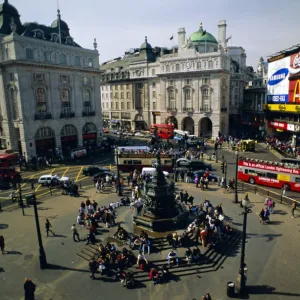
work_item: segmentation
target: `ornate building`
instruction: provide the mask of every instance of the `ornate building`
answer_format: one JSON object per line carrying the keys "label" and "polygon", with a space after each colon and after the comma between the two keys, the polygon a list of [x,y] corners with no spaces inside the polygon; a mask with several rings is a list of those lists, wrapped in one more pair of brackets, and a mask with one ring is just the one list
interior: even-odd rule
{"label": "ornate building", "polygon": [[[246,68],[246,55],[244,49],[240,47],[227,47],[228,38],[226,38],[226,21],[220,21],[218,25],[218,40],[211,34],[204,29],[201,22],[199,29],[186,38],[185,28],[178,29],[178,46],[169,49],[151,46],[146,39],[139,49],[131,49],[122,56],[106,63],[101,66],[102,74],[102,102],[103,116],[107,124],[126,125],[132,129],[146,128],[152,123],[173,123],[178,128],[196,135],[204,135],[216,137],[219,133],[228,134],[230,109],[234,109],[235,102],[230,102],[230,81],[234,74],[235,81],[243,82],[243,88],[245,80],[242,75]],[[241,103],[244,94],[240,93],[236,103]],[[126,124],[122,114],[128,118]],[[238,68],[233,69],[233,65]]]}
{"label": "ornate building", "polygon": [[70,34],[68,24],[61,19],[59,10],[57,18],[49,27],[36,23],[21,23],[20,16],[16,8],[6,1],[0,6],[1,66],[0,89],[1,96],[0,107],[1,124],[0,131],[2,148],[9,148],[23,153],[27,156],[41,156],[59,152],[68,155],[71,150],[81,145],[95,145],[101,137],[102,127],[100,99],[100,77],[98,53],[96,41],[94,41],[94,50],[82,49],[74,40]]}

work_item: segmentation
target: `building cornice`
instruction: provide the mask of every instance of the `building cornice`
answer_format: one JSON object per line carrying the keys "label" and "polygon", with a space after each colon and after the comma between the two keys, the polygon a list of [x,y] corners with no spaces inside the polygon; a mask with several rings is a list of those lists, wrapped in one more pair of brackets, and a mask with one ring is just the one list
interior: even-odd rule
{"label": "building cornice", "polygon": [[61,65],[49,64],[41,62],[30,61],[16,60],[10,60],[2,62],[1,62],[0,66],[3,68],[4,67],[15,65],[23,66],[36,67],[51,69],[60,69],[72,71],[76,71],[92,73],[100,74],[104,72],[99,69],[87,68],[81,68],[74,66]]}

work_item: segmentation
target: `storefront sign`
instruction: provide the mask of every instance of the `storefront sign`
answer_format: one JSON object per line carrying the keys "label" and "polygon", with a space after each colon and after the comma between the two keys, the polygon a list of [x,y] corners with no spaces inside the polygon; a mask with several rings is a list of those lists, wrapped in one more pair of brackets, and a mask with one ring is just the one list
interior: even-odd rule
{"label": "storefront sign", "polygon": [[269,121],[269,127],[272,128],[284,130],[287,130],[287,126],[288,124],[283,122],[271,121]]}
{"label": "storefront sign", "polygon": [[290,104],[284,105],[286,104],[265,104],[264,106],[264,110],[276,111],[287,112],[291,112],[300,113],[300,102],[299,105],[294,105]]}
{"label": "storefront sign", "polygon": [[294,74],[300,73],[300,52],[297,53],[290,56],[290,74],[292,75],[296,75]]}
{"label": "storefront sign", "polygon": [[268,70],[268,88],[267,103],[287,103],[288,101],[289,80],[288,79],[290,63],[290,57],[286,57],[269,63]]}

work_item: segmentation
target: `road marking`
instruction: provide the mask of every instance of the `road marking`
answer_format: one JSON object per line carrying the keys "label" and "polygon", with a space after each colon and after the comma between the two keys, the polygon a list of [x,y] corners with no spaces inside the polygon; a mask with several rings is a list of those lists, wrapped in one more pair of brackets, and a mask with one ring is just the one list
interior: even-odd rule
{"label": "road marking", "polygon": [[42,185],[40,183],[39,186],[33,191],[36,192],[40,189],[40,188]]}
{"label": "road marking", "polygon": [[55,167],[53,170],[52,168],[52,171],[48,174],[51,174],[52,175],[56,169]]}
{"label": "road marking", "polygon": [[69,166],[64,172],[62,176],[63,178],[65,175],[69,169]]}
{"label": "road marking", "polygon": [[78,174],[77,175],[76,180],[75,178],[75,182],[77,182],[80,175],[81,174],[84,167],[85,166],[82,166]]}

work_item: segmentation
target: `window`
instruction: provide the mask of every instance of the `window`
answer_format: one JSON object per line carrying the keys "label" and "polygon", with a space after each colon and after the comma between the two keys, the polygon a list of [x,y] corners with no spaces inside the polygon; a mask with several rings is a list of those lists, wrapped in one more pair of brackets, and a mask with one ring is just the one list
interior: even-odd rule
{"label": "window", "polygon": [[9,73],[9,79],[10,81],[14,81],[15,79],[14,73]]}
{"label": "window", "polygon": [[129,89],[129,84],[126,84],[126,89]]}
{"label": "window", "polygon": [[44,74],[38,73],[34,73],[33,76],[34,81],[37,82],[41,82],[45,81]]}
{"label": "window", "polygon": [[124,89],[123,85],[120,85],[120,90],[123,90]]}
{"label": "window", "polygon": [[108,100],[108,93],[105,94],[105,99]]}
{"label": "window", "polygon": [[208,78],[204,78],[203,80],[203,84],[210,84],[210,79]]}
{"label": "window", "polygon": [[84,112],[90,112],[91,110],[91,94],[90,90],[85,89],[83,92],[83,96],[84,108]]}
{"label": "window", "polygon": [[90,58],[88,60],[88,67],[93,67],[93,60],[94,59]]}
{"label": "window", "polygon": [[185,81],[186,85],[190,85],[190,80],[188,79]]}
{"label": "window", "polygon": [[124,110],[125,108],[125,106],[123,102],[121,104],[121,110]]}
{"label": "window", "polygon": [[127,102],[127,110],[128,110],[132,109],[130,107],[130,102]]}
{"label": "window", "polygon": [[197,69],[201,69],[201,62],[197,62]]}
{"label": "window", "polygon": [[[88,84],[88,78],[87,77],[83,77],[83,82],[84,84]],[[102,88],[103,90],[103,87]]]}
{"label": "window", "polygon": [[74,60],[75,64],[75,66],[80,66],[81,65],[80,58],[79,56],[75,56]]}
{"label": "window", "polygon": [[116,110],[120,109],[119,108],[119,103],[118,102],[114,103],[116,104]]}
{"label": "window", "polygon": [[157,110],[157,107],[156,102],[153,102],[153,110]]}
{"label": "window", "polygon": [[204,97],[207,97],[208,95],[208,89],[204,89],[203,94]]}
{"label": "window", "polygon": [[35,95],[36,97],[36,110],[37,114],[45,114],[47,110],[46,105],[46,99],[45,90],[42,88],[37,88],[36,91]]}
{"label": "window", "polygon": [[118,93],[115,93],[115,99],[116,99],[120,98],[118,97]]}
{"label": "window", "polygon": [[187,108],[191,108],[193,107],[192,102],[191,95],[191,91],[188,87],[187,89],[184,89],[184,97],[185,107]]}
{"label": "window", "polygon": [[174,85],[174,81],[172,79],[169,83],[169,85],[173,86]]}
{"label": "window", "polygon": [[152,91],[152,97],[155,98],[156,98],[156,91]]}
{"label": "window", "polygon": [[9,59],[10,57],[10,51],[7,45],[6,46],[5,51],[6,59]]}
{"label": "window", "polygon": [[155,74],[155,69],[152,69],[152,76],[156,75]]}
{"label": "window", "polygon": [[214,62],[210,61],[208,63],[208,68],[211,69],[213,68],[213,63]]}
{"label": "window", "polygon": [[130,99],[130,94],[131,93],[127,92],[127,99]]}
{"label": "window", "polygon": [[66,64],[66,55],[64,54],[60,54],[60,64]]}
{"label": "window", "polygon": [[176,71],[180,71],[180,65],[178,64],[176,64]]}
{"label": "window", "polygon": [[108,104],[110,103],[106,102],[106,106],[107,110],[109,106]]}
{"label": "window", "polygon": [[51,55],[49,51],[45,51],[44,54],[44,61],[46,62],[50,62],[51,60]]}
{"label": "window", "polygon": [[115,103],[111,102],[111,109],[114,109],[114,104]]}
{"label": "window", "polygon": [[168,64],[166,67],[166,72],[170,72],[170,66]]}
{"label": "window", "polygon": [[13,119],[18,119],[19,117],[18,103],[17,98],[17,91],[15,89],[11,88],[10,91],[10,97],[12,105],[12,112],[13,116],[12,114]]}
{"label": "window", "polygon": [[119,88],[119,86],[117,84],[115,87],[115,90],[118,90]]}
{"label": "window", "polygon": [[156,83],[154,82],[152,82],[152,87],[155,88],[156,87]]}
{"label": "window", "polygon": [[202,110],[207,111],[210,109],[210,98],[209,91],[206,87],[206,89],[203,89],[202,94]]}
{"label": "window", "polygon": [[31,48],[27,48],[25,51],[25,58],[28,60],[33,60],[34,58],[34,54],[32,49]]}
{"label": "window", "polygon": [[124,99],[124,94],[125,93],[121,92],[121,99]]}
{"label": "window", "polygon": [[61,92],[62,111],[63,114],[70,114],[71,110],[70,95],[70,91],[67,89],[62,89]]}
{"label": "window", "polygon": [[175,91],[174,89],[170,89],[168,92],[168,96],[169,108],[171,109],[175,109],[176,107],[175,95]]}

